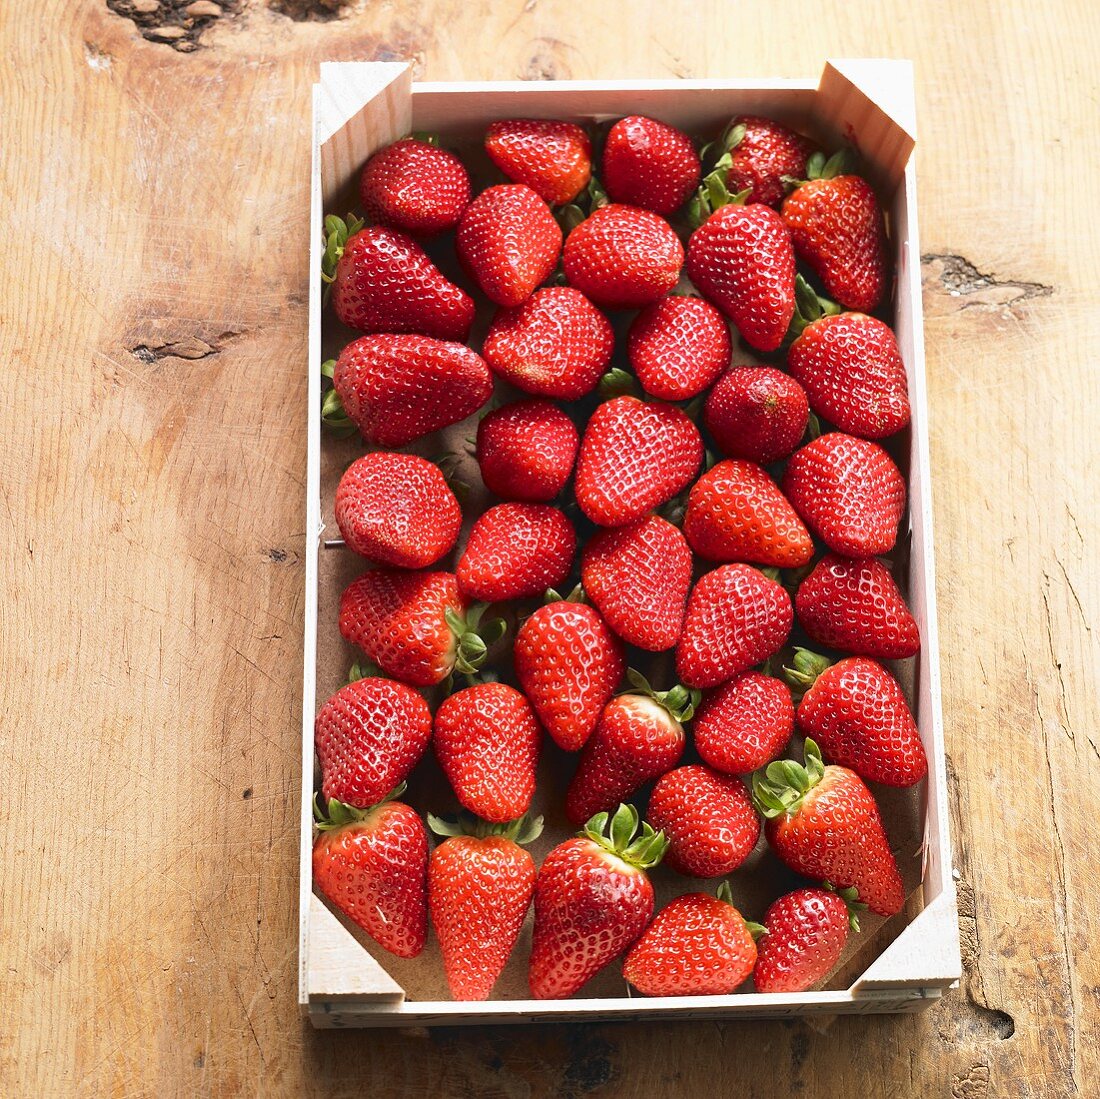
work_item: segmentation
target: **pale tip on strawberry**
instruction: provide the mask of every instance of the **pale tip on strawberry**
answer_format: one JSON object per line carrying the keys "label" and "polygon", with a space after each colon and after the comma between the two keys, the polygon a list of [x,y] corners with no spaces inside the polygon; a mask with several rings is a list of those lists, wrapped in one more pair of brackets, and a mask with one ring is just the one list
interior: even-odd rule
{"label": "pale tip on strawberry", "polygon": [[665,692],[654,689],[644,675],[634,668],[627,668],[626,677],[632,689],[629,693],[644,695],[661,705],[674,719],[682,724],[692,718],[702,699],[702,691],[697,688],[689,688],[679,683]]}

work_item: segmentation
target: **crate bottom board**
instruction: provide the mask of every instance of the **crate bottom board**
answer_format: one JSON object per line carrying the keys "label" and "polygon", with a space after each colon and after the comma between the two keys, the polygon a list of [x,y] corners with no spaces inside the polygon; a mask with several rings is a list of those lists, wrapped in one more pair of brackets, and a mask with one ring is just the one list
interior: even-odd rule
{"label": "crate bottom board", "polygon": [[721,998],[721,1002],[708,1002],[708,998],[692,997],[676,1000],[664,998],[612,1006],[605,1002],[586,1008],[574,1000],[552,1005],[541,1001],[512,1002],[497,1005],[438,1002],[357,1005],[344,1002],[313,1001],[307,1011],[314,1028],[347,1028],[459,1026],[570,1022],[669,1022],[694,1020],[759,1019],[860,1014],[915,1014],[926,1010],[941,998],[944,989],[934,987],[842,993],[808,993],[796,1004],[789,997],[748,994]]}

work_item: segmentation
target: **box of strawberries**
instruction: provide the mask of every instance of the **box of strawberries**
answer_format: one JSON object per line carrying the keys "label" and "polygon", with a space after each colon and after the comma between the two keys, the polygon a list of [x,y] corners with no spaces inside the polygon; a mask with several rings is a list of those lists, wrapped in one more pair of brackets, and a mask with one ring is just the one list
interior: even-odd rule
{"label": "box of strawberries", "polygon": [[406,64],[324,64],[315,90],[303,755],[300,1003],[316,1026],[396,1026],[589,1018],[709,1018],[922,1010],[960,976],[939,699],[915,190],[912,71],[905,61],[832,61],[818,80],[415,84]]}

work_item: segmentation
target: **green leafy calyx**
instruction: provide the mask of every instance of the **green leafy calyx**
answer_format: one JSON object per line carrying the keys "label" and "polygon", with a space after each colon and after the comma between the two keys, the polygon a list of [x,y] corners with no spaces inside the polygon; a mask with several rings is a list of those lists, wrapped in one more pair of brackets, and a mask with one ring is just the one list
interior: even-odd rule
{"label": "green leafy calyx", "polygon": [[539,816],[532,817],[528,814],[509,822],[499,823],[488,822],[466,811],[462,811],[454,818],[445,818],[429,813],[426,818],[430,830],[437,835],[446,837],[469,836],[480,838],[499,836],[509,839],[521,845],[533,842],[543,831],[543,817]]}
{"label": "green leafy calyx", "polygon": [[638,869],[648,869],[658,864],[664,855],[668,842],[663,831],[655,831],[647,822],[641,821],[637,810],[630,804],[620,804],[613,815],[606,812],[598,813],[589,820],[579,834]]}
{"label": "green leafy calyx", "polygon": [[764,769],[755,773],[752,778],[752,796],[757,809],[765,818],[772,819],[785,814],[789,816],[796,814],[808,793],[819,784],[824,775],[825,769],[820,750],[814,740],[806,738],[804,752],[804,765],[791,760],[778,760],[771,763]]}
{"label": "green leafy calyx", "polygon": [[658,691],[653,688],[643,674],[635,669],[629,668],[626,673],[626,677],[632,689],[624,693],[642,695],[652,699],[666,709],[677,722],[685,722],[690,720],[701,701],[702,694],[699,689],[686,687],[679,684],[666,691]]}

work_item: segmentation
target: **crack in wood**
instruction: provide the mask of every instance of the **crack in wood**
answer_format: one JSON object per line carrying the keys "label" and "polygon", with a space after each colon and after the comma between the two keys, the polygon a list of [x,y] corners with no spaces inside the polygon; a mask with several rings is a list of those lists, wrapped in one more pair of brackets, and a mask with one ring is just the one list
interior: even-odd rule
{"label": "crack in wood", "polygon": [[241,0],[106,0],[106,7],[115,14],[132,21],[146,40],[169,46],[178,52],[185,53],[193,52],[200,47],[203,32],[223,16],[235,16],[241,11]]}
{"label": "crack in wood", "polygon": [[152,364],[166,358],[178,358],[192,361],[204,359],[219,354],[227,344],[238,338],[242,333],[231,331],[224,331],[213,337],[205,338],[194,335],[190,335],[175,339],[149,338],[126,346],[126,350],[135,358],[144,363]]}
{"label": "crack in wood", "polygon": [[327,21],[337,18],[352,0],[271,0],[269,6],[272,10],[297,22],[310,21]]}
{"label": "crack in wood", "polygon": [[989,273],[981,271],[966,257],[954,253],[927,253],[920,256],[926,284],[941,288],[951,297],[966,299],[960,308],[983,307],[994,309],[1011,309],[1025,301],[1054,295],[1054,287],[1043,283],[1011,279],[1001,279]]}

